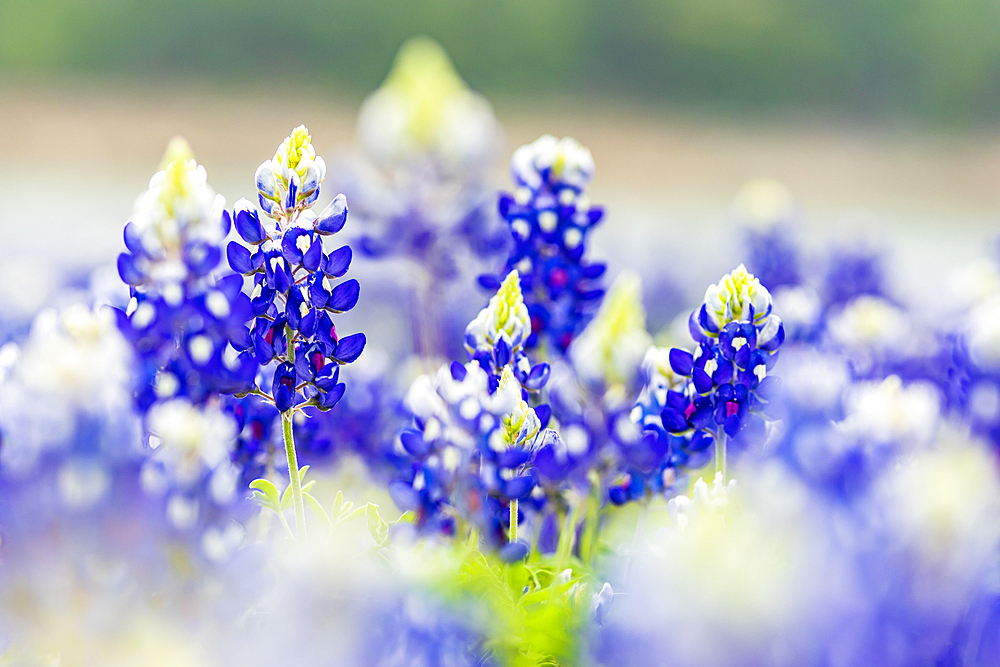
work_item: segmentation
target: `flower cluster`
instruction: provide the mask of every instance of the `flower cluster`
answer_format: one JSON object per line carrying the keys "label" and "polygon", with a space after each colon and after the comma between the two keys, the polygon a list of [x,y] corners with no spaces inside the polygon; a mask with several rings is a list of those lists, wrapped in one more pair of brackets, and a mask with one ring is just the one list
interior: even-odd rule
{"label": "flower cluster", "polygon": [[545,386],[550,374],[549,364],[532,365],[522,349],[529,325],[516,270],[508,276],[488,304],[468,326],[465,341],[470,363],[442,366],[434,376],[424,374],[413,383],[404,402],[413,417],[413,425],[399,434],[399,446],[407,455],[396,481],[389,487],[399,508],[418,512],[418,524],[455,532],[455,521],[479,526],[485,534],[502,543],[503,506],[510,508],[511,537],[516,536],[517,501],[527,498],[538,482],[531,465],[536,452],[558,438],[553,430],[545,430],[552,413],[547,405],[530,406],[527,400]]}
{"label": "flower cluster", "polygon": [[255,209],[245,200],[238,201],[233,216],[237,233],[254,251],[235,241],[229,243],[226,254],[233,270],[252,278],[254,286],[250,301],[254,321],[247,340],[255,361],[262,367],[275,361],[269,395],[280,413],[305,404],[325,410],[338,403],[346,388],[339,380],[339,366],[356,360],[367,342],[363,333],[339,337],[330,314],[346,312],[357,304],[360,284],[352,278],[328,288],[332,280],[344,276],[350,265],[353,253],[348,245],[326,252],[323,239],[343,229],[348,213],[346,198],[338,196],[317,216],[310,208],[317,201],[326,171],[325,161],[316,155],[307,128],[299,125],[279,147],[273,158],[261,164],[256,173],[259,207],[266,217],[263,222]]}
{"label": "flower cluster", "polygon": [[295,442],[304,463],[314,467],[335,465],[347,456],[355,456],[364,461],[370,475],[384,482],[392,479],[404,455],[395,450],[393,440],[405,413],[402,392],[395,377],[388,372],[388,357],[383,350],[369,348],[357,362],[343,368],[342,379],[351,388],[336,406],[325,412],[310,408],[295,416],[293,423]]}
{"label": "flower cluster", "polygon": [[535,478],[525,472],[525,466],[542,440],[538,435],[544,425],[538,415],[523,399],[521,387],[507,366],[497,388],[491,394],[488,374],[476,363],[461,364],[454,362],[432,375],[424,375],[415,380],[404,402],[414,419],[412,428],[404,429],[399,436],[399,444],[409,457],[398,479],[389,486],[399,508],[417,511],[418,524],[454,532],[456,519],[479,525],[487,536],[502,542],[502,502],[528,497],[535,485]]}
{"label": "flower cluster", "polygon": [[205,169],[194,161],[182,140],[175,140],[165,158],[166,167],[151,178],[148,190],[137,199],[132,219],[126,226],[124,234],[127,251],[118,257],[118,269],[122,280],[130,286],[131,299],[125,312],[119,312],[119,325],[143,362],[137,393],[137,404],[145,411],[156,401],[182,396],[200,404],[213,395],[249,390],[257,369],[247,353],[250,343],[245,323],[252,317],[249,299],[241,293],[242,282],[236,275],[216,280],[214,273],[221,259],[221,243],[230,230],[231,218],[224,208],[224,199],[209,187]]}
{"label": "flower cluster", "polygon": [[[511,163],[511,174],[517,188],[513,194],[501,194],[498,206],[501,215],[510,226],[515,245],[503,272],[518,270],[532,326],[525,343],[529,349],[543,343],[563,353],[589,319],[604,293],[595,282],[605,272],[605,265],[584,260],[587,233],[602,219],[604,209],[590,205],[585,191],[595,169],[590,152],[571,138],[558,139],[547,134],[529,145],[522,146],[514,153]],[[500,283],[499,276],[486,275],[479,277],[483,287],[495,289]]]}
{"label": "flower cluster", "polygon": [[767,375],[777,359],[775,352],[784,340],[783,326],[778,316],[772,313],[772,300],[766,288],[741,265],[707,289],[703,305],[690,316],[690,331],[697,344],[694,353],[674,347],[669,354],[670,366],[676,374],[688,378],[679,389],[667,391],[666,405],[661,415],[664,429],[669,433],[691,435],[687,447],[692,451],[701,451],[724,436],[735,437],[749,427],[762,432],[764,423],[757,416],[766,406],[769,386],[775,383]]}

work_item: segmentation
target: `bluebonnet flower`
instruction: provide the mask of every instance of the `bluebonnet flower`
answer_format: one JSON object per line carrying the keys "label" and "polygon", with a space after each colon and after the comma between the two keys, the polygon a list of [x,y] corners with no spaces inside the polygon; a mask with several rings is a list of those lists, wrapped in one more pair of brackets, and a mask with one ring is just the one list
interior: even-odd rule
{"label": "bluebonnet flower", "polygon": [[138,198],[132,220],[125,227],[125,244],[129,250],[118,257],[118,270],[123,281],[129,284],[132,298],[125,312],[118,311],[121,330],[130,339],[142,364],[136,404],[147,410],[154,401],[182,396],[199,403],[221,393],[237,393],[250,389],[257,369],[248,352],[250,341],[245,324],[252,317],[249,299],[241,293],[242,281],[237,275],[216,280],[214,272],[221,259],[221,244],[230,228],[230,216],[224,209],[224,199],[210,188],[204,168],[196,164],[185,144],[175,141],[168,151],[165,168],[152,177],[148,190]]}
{"label": "bluebonnet flower", "polygon": [[980,301],[964,314],[955,330],[945,337],[941,349],[944,359],[934,359],[945,369],[941,376],[929,378],[942,390],[948,408],[967,423],[973,431],[996,446],[1000,445],[1000,343],[1000,297],[994,295]]}
{"label": "bluebonnet flower", "polygon": [[435,376],[421,375],[409,389],[404,405],[413,416],[413,426],[399,434],[399,446],[408,456],[390,490],[398,507],[416,512],[420,526],[432,526],[448,531],[460,530],[471,522],[481,527],[484,537],[497,543],[502,542],[503,505],[517,509],[516,501],[526,498],[538,483],[529,465],[536,449],[553,436],[544,431],[552,412],[546,404],[531,408],[526,401],[547,383],[550,368],[546,363],[532,367],[522,349],[529,325],[516,271],[510,274],[496,295],[468,326],[465,341],[470,360],[465,366],[457,362],[441,367]]}
{"label": "bluebonnet flower", "polygon": [[237,425],[232,416],[216,405],[192,405],[185,397],[156,402],[147,413],[148,442],[152,452],[144,459],[139,477],[142,491],[161,502],[171,531],[193,541],[210,561],[225,562],[243,545],[245,533],[244,525],[252,516],[252,505],[244,502],[242,479],[247,476],[248,468],[240,459],[235,444]]}
{"label": "bluebonnet flower", "polygon": [[[501,194],[498,205],[500,213],[510,226],[515,245],[504,269],[505,274],[515,269],[520,273],[522,289],[531,319],[532,328],[525,344],[528,349],[543,344],[564,353],[574,338],[585,326],[603,294],[596,282],[605,271],[605,264],[590,262],[584,258],[587,234],[602,218],[604,209],[590,205],[585,191],[595,169],[590,152],[571,138],[558,139],[546,134],[531,144],[520,147],[511,158],[511,174],[517,188],[513,194]],[[479,278],[484,287],[494,289],[500,284],[499,276],[485,275]]]}
{"label": "bluebonnet flower", "polygon": [[[570,508],[574,494],[605,496],[617,504],[645,498],[672,488],[675,482],[671,444],[661,426],[650,429],[634,406],[650,392],[642,388],[641,364],[650,353],[652,339],[646,331],[639,276],[626,272],[617,278],[595,316],[568,350],[573,367],[560,363],[555,365],[548,392],[553,422],[559,434],[542,442],[533,463],[546,503],[536,503],[540,507],[564,513]],[[655,422],[659,422],[661,406],[655,409]]]}
{"label": "bluebonnet flower", "polygon": [[631,272],[624,272],[619,275],[602,301],[599,311],[584,330],[574,341],[569,350],[569,355],[575,370],[583,382],[592,387],[600,394],[612,391],[632,398],[635,392],[640,364],[653,341],[646,329],[646,316],[642,304],[642,285],[638,275]]}
{"label": "bluebonnet flower", "polygon": [[501,371],[509,365],[520,383],[529,391],[538,391],[547,383],[551,367],[545,362],[533,366],[525,352],[527,340],[530,336],[531,323],[521,290],[518,271],[513,270],[506,277],[489,303],[467,326],[464,339],[464,343],[469,359],[477,362],[488,373],[491,393],[499,385]]}
{"label": "bluebonnet flower", "polygon": [[245,488],[254,480],[266,476],[275,450],[276,429],[274,428],[279,414],[273,404],[258,395],[250,394],[239,398],[232,397],[224,401],[223,407],[234,418],[237,435],[230,456],[231,461],[241,472],[240,488]]}
{"label": "bluebonnet flower", "polygon": [[758,415],[766,407],[769,388],[775,381],[767,377],[776,360],[775,352],[784,340],[783,324],[773,312],[771,298],[766,288],[741,265],[707,289],[703,305],[690,316],[690,332],[698,344],[693,353],[677,348],[670,350],[670,364],[675,373],[689,378],[680,391],[668,391],[662,417],[663,426],[667,433],[690,435],[689,449],[700,452],[715,441],[717,454],[723,436],[735,437],[749,427],[762,436],[763,422]]}
{"label": "bluebonnet flower", "polygon": [[687,477],[684,470],[697,468],[707,463],[709,455],[706,442],[700,439],[694,442],[695,449],[691,449],[692,439],[669,433],[664,429],[661,414],[668,405],[667,400],[668,392],[683,390],[686,378],[675,373],[669,362],[669,349],[650,347],[643,358],[642,365],[643,387],[627,417],[637,428],[632,438],[618,438],[620,457],[618,465],[619,472],[609,485],[609,499],[616,504],[642,500],[653,494],[669,492],[686,486]]}
{"label": "bluebonnet flower", "polygon": [[647,489],[662,490],[661,472],[669,451],[661,438],[645,433],[633,415],[633,408],[641,387],[640,365],[652,344],[652,339],[647,332],[639,276],[626,271],[616,279],[596,315],[571,345],[569,354],[575,379],[561,373],[559,383],[554,383],[548,395],[564,442],[555,443],[559,448],[543,448],[536,457],[536,466],[550,494],[561,488],[587,488],[592,484],[591,473],[597,473],[608,486],[613,497],[617,499],[621,490],[628,487],[634,495],[645,496]]}
{"label": "bluebonnet flower", "polygon": [[886,297],[885,272],[882,255],[878,250],[863,243],[858,243],[852,246],[835,247],[829,254],[821,292],[827,307],[843,304],[860,295],[868,295],[882,297]]}
{"label": "bluebonnet flower", "polygon": [[273,158],[261,164],[256,173],[259,205],[266,217],[263,222],[255,209],[243,199],[234,212],[235,230],[254,251],[233,240],[226,249],[230,266],[238,272],[252,277],[254,286],[250,301],[254,322],[247,340],[255,362],[263,367],[275,362],[268,396],[282,414],[298,406],[311,405],[323,410],[333,407],[344,394],[345,385],[339,381],[339,366],[358,359],[367,341],[362,333],[339,337],[330,314],[348,311],[358,302],[359,284],[353,278],[327,288],[332,280],[344,276],[353,258],[350,245],[326,253],[323,238],[341,231],[348,215],[346,199],[340,194],[318,215],[309,209],[317,201],[326,171],[325,161],[315,153],[307,128],[299,126],[278,148]]}
{"label": "bluebonnet flower", "polygon": [[395,291],[403,292],[403,304],[409,311],[414,351],[424,357],[451,356],[456,339],[447,318],[449,307],[456,304],[466,280],[480,271],[480,261],[504,253],[511,240],[492,203],[494,194],[487,181],[499,151],[501,132],[488,101],[468,88],[439,44],[425,37],[410,39],[401,48],[384,83],[363,102],[358,119],[358,137],[368,161],[355,160],[342,165],[335,177],[352,201],[352,213],[361,230],[354,244],[358,251],[381,262],[393,262],[397,270],[375,272],[371,279],[391,282]]}
{"label": "bluebonnet flower", "polygon": [[[980,445],[959,435],[938,433],[934,442],[915,443],[870,471],[868,483],[847,497],[810,488],[792,470],[773,458],[753,463],[737,488],[717,474],[714,489],[699,480],[691,498],[679,497],[669,502],[667,515],[629,557],[632,567],[624,595],[598,637],[599,655],[622,664],[650,664],[665,659],[672,664],[771,664],[778,649],[794,664],[964,664],[939,661],[951,648],[971,601],[980,598],[982,584],[995,574],[1000,524],[994,511],[1000,499],[1000,480]],[[829,451],[817,451],[815,431],[799,430],[793,436],[816,464],[836,452],[842,441],[832,442]],[[685,632],[656,633],[655,628],[680,626]],[[979,649],[976,638],[960,638]],[[827,418],[823,430],[836,431]],[[709,635],[716,641],[694,640]]]}
{"label": "bluebonnet flower", "polygon": [[779,287],[800,285],[803,281],[801,251],[795,240],[795,223],[799,222],[799,213],[791,192],[783,183],[772,179],[762,178],[748,182],[739,192],[734,203],[734,216],[742,228],[749,270],[764,284],[776,291]]}
{"label": "bluebonnet flower", "polygon": [[473,361],[463,366],[454,361],[450,366],[444,366],[433,376],[423,375],[415,381],[404,402],[414,418],[413,427],[402,431],[398,442],[409,458],[396,481],[390,485],[390,492],[400,509],[416,511],[418,525],[454,532],[456,520],[480,526],[486,539],[502,542],[501,526],[504,503],[528,497],[536,484],[527,467],[540,439],[541,420],[522,398],[522,389],[509,367],[504,370],[503,379],[493,393],[489,392],[489,375]]}

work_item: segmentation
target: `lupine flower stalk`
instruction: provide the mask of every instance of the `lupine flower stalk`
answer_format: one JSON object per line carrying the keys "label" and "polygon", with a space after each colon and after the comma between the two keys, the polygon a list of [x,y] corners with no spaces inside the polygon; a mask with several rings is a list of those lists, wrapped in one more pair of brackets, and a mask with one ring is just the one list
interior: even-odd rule
{"label": "lupine flower stalk", "polygon": [[233,215],[236,231],[249,247],[233,240],[226,249],[232,270],[252,278],[254,285],[250,301],[255,320],[249,336],[257,364],[272,371],[269,393],[255,385],[243,393],[254,393],[274,404],[280,414],[298,535],[305,538],[304,504],[293,433],[293,414],[308,406],[324,410],[332,408],[344,395],[345,385],[339,381],[340,365],[351,363],[361,355],[367,340],[362,332],[340,338],[330,315],[348,311],[357,304],[360,284],[353,278],[328,287],[333,279],[342,277],[350,266],[352,255],[350,245],[326,252],[323,239],[342,230],[349,214],[345,196],[339,195],[318,215],[310,209],[318,201],[326,170],[325,160],[316,154],[307,129],[300,125],[280,144],[273,158],[262,163],[255,174],[259,205],[264,220],[247,200],[238,201]]}
{"label": "lupine flower stalk", "polygon": [[[504,274],[517,269],[532,325],[525,344],[528,349],[539,346],[563,353],[589,320],[604,293],[596,282],[605,272],[605,264],[590,262],[585,256],[587,235],[603,216],[603,208],[590,204],[585,190],[594,173],[594,164],[590,151],[571,138],[558,139],[547,134],[531,144],[520,147],[512,157],[510,169],[516,188],[513,194],[502,193],[498,203],[499,212],[509,225],[515,245],[504,267]],[[489,289],[497,289],[501,277],[487,274],[480,277],[480,284]]]}
{"label": "lupine flower stalk", "polygon": [[702,306],[690,315],[689,331],[698,344],[693,353],[676,347],[669,352],[670,366],[675,373],[688,378],[681,389],[668,391],[661,422],[668,433],[683,434],[690,439],[692,449],[703,449],[714,441],[717,468],[725,478],[727,436],[731,438],[749,428],[760,430],[762,423],[759,414],[766,408],[768,393],[775,381],[767,374],[777,360],[776,351],[785,338],[782,322],[772,311],[771,297],[766,288],[742,265],[707,289]]}

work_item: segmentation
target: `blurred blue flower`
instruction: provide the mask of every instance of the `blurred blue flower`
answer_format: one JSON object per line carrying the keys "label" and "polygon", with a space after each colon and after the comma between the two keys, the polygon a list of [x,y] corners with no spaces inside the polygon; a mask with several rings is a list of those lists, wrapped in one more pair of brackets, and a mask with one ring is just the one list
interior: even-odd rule
{"label": "blurred blue flower", "polygon": [[238,393],[250,389],[257,369],[249,353],[250,342],[245,325],[252,315],[249,299],[241,293],[242,281],[237,275],[216,279],[216,269],[221,257],[221,244],[230,228],[230,216],[224,209],[224,199],[209,188],[205,170],[195,162],[185,144],[174,141],[167,153],[165,169],[152,177],[149,189],[138,198],[132,221],[126,225],[124,234],[127,251],[118,257],[119,276],[130,286],[131,300],[125,312],[117,311],[121,330],[132,343],[141,365],[136,398],[138,406],[145,411],[156,401],[182,396],[199,403],[221,393]]}

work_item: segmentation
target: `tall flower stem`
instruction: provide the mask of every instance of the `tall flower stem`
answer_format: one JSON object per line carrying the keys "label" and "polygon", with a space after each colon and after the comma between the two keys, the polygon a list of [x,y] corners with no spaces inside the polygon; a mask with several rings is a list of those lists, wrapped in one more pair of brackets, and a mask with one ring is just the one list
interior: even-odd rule
{"label": "tall flower stem", "polygon": [[511,543],[516,542],[517,538],[518,516],[518,500],[515,498],[510,501],[509,515],[510,519],[509,542]]}
{"label": "tall flower stem", "polygon": [[296,535],[300,541],[306,539],[306,531],[301,482],[293,434],[292,413],[290,409],[282,414],[283,435],[288,466],[296,524]]}
{"label": "tall flower stem", "polygon": [[[295,512],[297,538],[301,541],[306,540],[306,528],[301,483],[293,432],[292,410],[281,413],[283,430],[283,435],[291,487],[294,512]],[[289,363],[295,363],[294,333],[290,326],[286,325],[285,331],[286,335],[286,355]]]}
{"label": "tall flower stem", "polygon": [[715,435],[716,449],[716,468],[717,472],[721,472],[723,477],[723,482],[725,481],[726,475],[726,443],[727,437],[724,431],[720,427]]}

